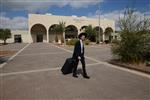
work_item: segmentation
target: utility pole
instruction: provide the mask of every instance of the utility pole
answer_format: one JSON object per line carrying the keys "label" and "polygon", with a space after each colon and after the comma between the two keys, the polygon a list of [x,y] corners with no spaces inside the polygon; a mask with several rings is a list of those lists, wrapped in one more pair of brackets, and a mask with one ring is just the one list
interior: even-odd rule
{"label": "utility pole", "polygon": [[100,4],[99,2],[98,9],[98,17],[99,15],[98,20],[99,27],[98,38],[98,45],[100,42]]}

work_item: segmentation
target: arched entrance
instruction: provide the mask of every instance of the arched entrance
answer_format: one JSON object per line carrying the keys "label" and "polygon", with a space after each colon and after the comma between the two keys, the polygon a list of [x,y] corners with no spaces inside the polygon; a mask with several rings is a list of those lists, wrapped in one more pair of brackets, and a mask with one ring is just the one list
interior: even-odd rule
{"label": "arched entrance", "polygon": [[56,28],[58,24],[54,24],[50,26],[49,29],[49,42],[58,42],[59,34],[55,31],[57,31]]}
{"label": "arched entrance", "polygon": [[32,35],[33,42],[45,42],[46,40],[46,31],[47,33],[45,26],[41,24],[36,24],[32,26],[30,31],[31,33],[31,37]]}
{"label": "arched entrance", "polygon": [[78,34],[78,30],[76,26],[72,25],[68,25],[65,29],[65,37],[66,39],[73,38],[77,38]]}
{"label": "arched entrance", "polygon": [[84,32],[85,30],[88,26],[82,26],[80,29],[80,31]]}
{"label": "arched entrance", "polygon": [[112,39],[111,34],[112,32],[113,34],[113,29],[110,27],[108,27],[106,28],[104,34],[105,32],[105,40],[109,41],[110,43]]}

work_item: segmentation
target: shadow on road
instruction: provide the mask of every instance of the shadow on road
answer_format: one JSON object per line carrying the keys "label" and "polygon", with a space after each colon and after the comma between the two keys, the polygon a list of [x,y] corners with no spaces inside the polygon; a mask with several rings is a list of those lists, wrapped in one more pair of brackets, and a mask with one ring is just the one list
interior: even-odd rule
{"label": "shadow on road", "polygon": [[8,57],[0,57],[0,64],[1,64],[7,61],[8,59]]}

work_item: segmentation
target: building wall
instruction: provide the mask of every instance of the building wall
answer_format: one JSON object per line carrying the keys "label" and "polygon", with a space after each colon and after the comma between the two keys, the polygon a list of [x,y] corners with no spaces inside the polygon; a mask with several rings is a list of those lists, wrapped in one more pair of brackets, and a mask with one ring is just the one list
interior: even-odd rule
{"label": "building wall", "polygon": [[[54,42],[55,40],[56,35],[54,34],[49,34],[49,30],[50,26],[55,25],[53,24],[58,24],[62,21],[66,23],[66,27],[70,25],[74,25],[77,29],[78,31],[78,35],[81,31],[80,30],[82,26],[86,26],[91,25],[94,27],[99,26],[98,19],[89,18],[83,17],[64,16],[48,15],[33,14],[29,14],[28,19],[28,30],[13,30],[11,31],[12,35],[12,37],[6,41],[9,43],[13,43],[14,41],[14,35],[21,35],[22,39],[22,42],[27,43],[37,42],[36,41],[36,37],[37,39],[36,35],[32,34],[31,33],[31,29],[34,25],[39,24],[43,25],[45,27],[46,31],[44,35],[43,36],[43,42]],[[100,26],[103,30],[104,32],[105,28],[110,27],[114,30],[115,30],[115,21],[111,20],[106,20],[107,19],[103,20],[100,20]],[[60,42],[61,36],[61,35],[58,35],[59,40]],[[0,43],[4,42],[0,40]]]}
{"label": "building wall", "polygon": [[[7,39],[7,41],[5,42],[10,43],[14,43],[14,35],[21,35],[22,41],[24,43],[31,43],[32,41],[31,35],[28,33],[28,30],[11,30],[11,38]],[[0,43],[3,43],[2,39],[1,41],[0,39]]]}
{"label": "building wall", "polygon": [[[95,27],[95,26],[99,26],[98,19],[87,18],[83,17],[77,17],[67,16],[63,16],[47,15],[33,14],[29,14],[29,21],[28,19],[29,23],[28,21],[29,25],[29,32],[31,28],[34,25],[39,23],[45,26],[47,30],[48,29],[49,29],[50,26],[54,24],[59,24],[60,21],[62,21],[66,22],[66,26],[71,25],[75,25],[78,29],[78,31],[81,27],[86,25],[86,26],[91,24],[91,25]],[[114,20],[113,20],[103,19],[105,20],[100,20],[100,25],[103,29],[104,30],[105,28],[110,27],[114,30],[115,30],[115,24]]]}
{"label": "building wall", "polygon": [[[86,26],[91,25],[94,27],[99,26],[99,24],[98,19],[87,18],[85,17],[80,17],[64,16],[48,15],[33,14],[29,14],[28,25],[29,23],[29,33],[31,33],[31,29],[34,25],[39,24],[43,25],[46,29],[47,33],[46,31],[47,37],[46,35],[47,39],[47,42],[50,42],[55,40],[56,35],[52,34],[54,35],[49,35],[49,29],[52,25],[57,24],[62,21],[66,23],[66,27],[70,25],[73,25],[77,28],[78,32],[79,35],[80,31],[80,30],[82,26]],[[109,20],[103,19],[105,20],[100,20],[100,27],[104,30],[106,29],[104,28],[111,27],[114,31],[115,29],[115,21],[111,20]],[[32,39],[33,43],[35,41],[33,37]],[[59,41],[61,36],[57,36],[59,37]]]}

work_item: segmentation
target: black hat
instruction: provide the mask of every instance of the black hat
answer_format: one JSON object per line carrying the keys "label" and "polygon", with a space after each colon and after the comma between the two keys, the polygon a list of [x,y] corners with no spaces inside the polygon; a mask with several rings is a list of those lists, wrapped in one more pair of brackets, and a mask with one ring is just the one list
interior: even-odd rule
{"label": "black hat", "polygon": [[87,34],[85,33],[80,33],[78,36],[79,40],[83,35],[86,37],[87,37]]}

